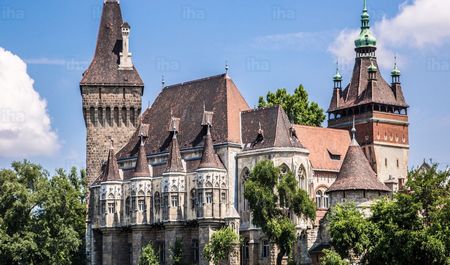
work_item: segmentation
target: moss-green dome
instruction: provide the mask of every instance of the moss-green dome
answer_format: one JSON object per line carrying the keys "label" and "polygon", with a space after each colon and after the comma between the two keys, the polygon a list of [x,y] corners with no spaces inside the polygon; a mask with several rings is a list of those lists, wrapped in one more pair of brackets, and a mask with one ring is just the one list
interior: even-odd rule
{"label": "moss-green dome", "polygon": [[398,68],[396,62],[394,66],[394,67],[391,73],[391,76],[400,76],[401,74],[400,70]]}
{"label": "moss-green dome", "polygon": [[338,69],[336,73],[333,77],[333,80],[336,81],[342,81],[342,79],[343,79],[341,74],[340,73]]}
{"label": "moss-green dome", "polygon": [[377,41],[377,40],[373,34],[370,30],[370,16],[368,12],[368,10],[366,6],[366,1],[364,1],[364,6],[363,11],[361,17],[361,31],[358,38],[355,40],[355,44],[356,48],[371,47],[376,47]]}
{"label": "moss-green dome", "polygon": [[377,72],[378,68],[374,65],[373,61],[371,61],[371,65],[368,67],[368,71],[371,72]]}

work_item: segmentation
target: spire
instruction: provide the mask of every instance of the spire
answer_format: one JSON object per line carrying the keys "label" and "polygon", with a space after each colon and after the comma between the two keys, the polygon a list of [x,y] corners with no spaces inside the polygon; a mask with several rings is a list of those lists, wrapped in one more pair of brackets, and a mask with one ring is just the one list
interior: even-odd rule
{"label": "spire", "polygon": [[128,40],[130,27],[128,23],[124,23],[122,16],[121,8],[118,0],[105,0],[103,6],[101,18],[94,57],[88,69],[84,74],[80,84],[83,85],[118,85],[137,86],[142,87],[144,84],[137,71],[131,62],[131,54],[129,50]]}
{"label": "spire", "polygon": [[333,76],[334,86],[335,89],[339,89],[342,88],[342,78],[343,80],[342,76],[339,71],[339,63],[337,60],[336,65],[336,74]]}
{"label": "spire", "polygon": [[171,120],[170,127],[169,125],[169,130],[172,134],[172,138],[169,149],[169,155],[166,168],[165,171],[167,173],[180,172],[184,172],[184,169],[179,145],[177,137],[180,119],[172,117]]}
{"label": "spire", "polygon": [[100,180],[101,182],[110,181],[116,181],[121,180],[119,169],[116,157],[115,158],[114,145],[114,140],[110,137],[111,144],[108,155],[108,158],[101,176]]}
{"label": "spire", "polygon": [[211,112],[204,111],[204,115],[202,123],[203,126],[206,127],[206,134],[204,137],[204,144],[203,151],[201,159],[201,161],[198,168],[223,168],[223,166],[215,152],[211,135],[210,129],[212,125],[212,117],[213,113]]}
{"label": "spire", "polygon": [[165,86],[165,77],[166,76],[162,75],[161,84],[163,89]]}
{"label": "spire", "polygon": [[143,133],[141,132],[139,136],[140,140],[140,145],[138,153],[138,155],[135,168],[133,175],[133,177],[150,177],[150,171],[148,166],[148,162],[145,149],[145,138]]}
{"label": "spire", "polygon": [[370,16],[368,12],[366,0],[364,0],[363,9],[361,17],[361,30],[360,34],[358,38],[355,42],[356,49],[365,48],[370,48],[368,49],[369,50],[365,49],[361,52],[369,55],[373,56],[376,49],[377,40],[373,34],[370,30]]}
{"label": "spire", "polygon": [[355,116],[353,116],[353,125],[351,130],[352,136],[351,146],[359,146],[359,145],[356,139],[356,134],[357,130],[356,132],[355,121]]}
{"label": "spire", "polygon": [[391,73],[392,81],[393,84],[398,84],[400,83],[400,79],[401,73],[397,65],[397,56],[395,56],[394,59],[394,65],[393,69]]}

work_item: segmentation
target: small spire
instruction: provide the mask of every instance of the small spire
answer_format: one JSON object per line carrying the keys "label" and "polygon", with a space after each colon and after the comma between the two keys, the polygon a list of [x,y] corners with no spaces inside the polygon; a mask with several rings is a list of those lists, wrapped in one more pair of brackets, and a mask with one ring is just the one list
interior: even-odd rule
{"label": "small spire", "polygon": [[162,84],[162,88],[166,87],[165,86],[165,79],[164,75],[162,75],[161,84]]}
{"label": "small spire", "polygon": [[359,145],[356,139],[356,134],[357,130],[356,132],[355,120],[355,116],[353,116],[353,123],[351,131],[352,135],[352,140],[351,144],[352,146],[356,146]]}
{"label": "small spire", "polygon": [[150,171],[148,166],[148,162],[145,149],[145,136],[142,131],[139,136],[140,140],[140,145],[137,157],[135,168],[132,176],[135,177],[150,177]]}
{"label": "small spire", "polygon": [[333,78],[334,81],[342,81],[342,75],[340,74],[339,67],[339,63],[337,60],[336,65],[336,73],[334,77]]}
{"label": "small spire", "polygon": [[228,66],[228,61],[226,61],[225,64],[225,74],[228,75],[229,65]]}
{"label": "small spire", "polygon": [[371,64],[368,68],[368,71],[371,72],[375,72],[379,69],[375,66],[373,58],[370,59]]}
{"label": "small spire", "polygon": [[363,2],[363,11],[367,11],[367,1],[365,0]]}
{"label": "small spire", "polygon": [[144,136],[143,132],[140,132],[139,139],[140,137],[140,146],[144,146]]}

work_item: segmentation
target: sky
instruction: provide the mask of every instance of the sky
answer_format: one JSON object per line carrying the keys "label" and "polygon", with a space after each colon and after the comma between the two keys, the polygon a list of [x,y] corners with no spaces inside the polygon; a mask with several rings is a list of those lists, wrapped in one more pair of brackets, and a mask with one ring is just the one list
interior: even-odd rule
{"label": "sky", "polygon": [[[311,100],[318,102],[322,108],[327,109],[332,91],[332,77],[335,71],[335,62],[339,59],[345,84],[349,81],[354,58],[353,41],[359,31],[362,0],[320,1],[288,0],[121,0],[123,17],[131,26],[130,44],[134,63],[145,83],[144,106],[151,104],[161,89],[161,79],[163,74],[168,85],[223,73],[227,62],[230,68],[229,73],[250,105],[255,106],[259,96],[280,88],[292,91],[301,83],[308,90]],[[49,170],[85,166],[85,126],[82,116],[79,83],[82,74],[91,61],[95,46],[103,0],[0,0],[0,22],[2,30],[0,36],[0,168],[9,167],[12,161],[27,159],[41,164]],[[396,54],[402,75],[403,90],[409,105],[410,131],[410,167],[421,164],[424,159],[431,160],[445,166],[450,164],[450,21],[450,0],[368,0],[372,28],[378,40],[378,61],[387,82]]]}

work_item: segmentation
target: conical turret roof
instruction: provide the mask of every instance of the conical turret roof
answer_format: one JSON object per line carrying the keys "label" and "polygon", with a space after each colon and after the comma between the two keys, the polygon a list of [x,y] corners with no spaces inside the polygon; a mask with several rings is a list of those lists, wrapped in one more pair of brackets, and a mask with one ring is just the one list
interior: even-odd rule
{"label": "conical turret roof", "polygon": [[166,173],[180,172],[184,172],[184,169],[179,145],[177,137],[177,131],[174,130],[172,133],[173,134],[171,143],[169,149],[169,156],[166,169],[165,170]]}
{"label": "conical turret roof", "polygon": [[144,139],[143,135],[141,135],[140,144],[139,150],[134,172],[132,177],[149,177],[150,175],[150,171],[148,166],[148,162],[145,150]]}
{"label": "conical turret roof", "polygon": [[201,161],[198,168],[200,169],[203,168],[212,168],[223,169],[224,167],[222,163],[219,158],[215,152],[211,135],[210,130],[210,125],[205,125],[207,128],[207,132],[205,136],[204,137],[204,144],[202,156]]}
{"label": "conical turret roof", "polygon": [[356,140],[355,134],[356,130],[352,128],[353,138],[351,143],[348,149],[339,173],[336,180],[327,191],[328,193],[336,191],[348,191],[353,190],[389,192],[391,191],[388,187],[378,180],[377,176]]}
{"label": "conical turret roof", "polygon": [[111,139],[111,146],[108,152],[108,158],[105,164],[104,164],[102,172],[98,179],[93,183],[95,184],[99,184],[102,182],[113,181],[117,181],[121,180],[121,178],[117,161],[115,154],[113,144]]}

